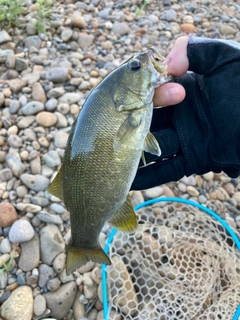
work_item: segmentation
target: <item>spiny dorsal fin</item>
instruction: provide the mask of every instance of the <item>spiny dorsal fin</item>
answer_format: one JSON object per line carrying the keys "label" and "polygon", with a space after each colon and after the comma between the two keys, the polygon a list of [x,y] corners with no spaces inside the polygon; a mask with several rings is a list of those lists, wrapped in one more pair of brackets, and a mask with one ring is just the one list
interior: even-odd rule
{"label": "spiny dorsal fin", "polygon": [[137,218],[132,205],[130,196],[128,195],[123,205],[120,209],[109,221],[112,225],[122,231],[127,232],[133,232],[137,227]]}
{"label": "spiny dorsal fin", "polygon": [[151,154],[160,156],[161,155],[161,151],[158,142],[154,136],[151,132],[148,132],[147,136],[144,143],[144,151],[151,153]]}
{"label": "spiny dorsal fin", "polygon": [[48,192],[55,196],[63,201],[64,201],[63,196],[62,179],[62,166],[54,179],[50,185],[48,189]]}

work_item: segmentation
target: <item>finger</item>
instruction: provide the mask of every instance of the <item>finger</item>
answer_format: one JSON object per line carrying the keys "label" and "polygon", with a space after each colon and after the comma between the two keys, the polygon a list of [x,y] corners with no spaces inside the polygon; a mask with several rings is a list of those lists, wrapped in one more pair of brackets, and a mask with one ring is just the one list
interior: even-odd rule
{"label": "finger", "polygon": [[177,104],[181,102],[185,97],[186,92],[185,91],[184,87],[177,83],[166,83],[155,90],[153,101],[154,106],[168,106]]}
{"label": "finger", "polygon": [[172,49],[168,55],[165,62],[168,66],[168,73],[173,75],[179,77],[186,73],[189,67],[189,61],[187,55],[187,44],[188,46],[189,37],[187,36],[183,36],[179,38],[178,38],[175,43]]}

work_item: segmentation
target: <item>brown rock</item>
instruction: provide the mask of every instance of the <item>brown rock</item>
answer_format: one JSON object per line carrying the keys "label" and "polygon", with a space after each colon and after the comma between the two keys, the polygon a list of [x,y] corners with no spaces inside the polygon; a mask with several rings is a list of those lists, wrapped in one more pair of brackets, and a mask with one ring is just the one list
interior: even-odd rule
{"label": "brown rock", "polygon": [[27,80],[20,79],[16,78],[16,79],[9,80],[9,84],[10,88],[11,89],[13,93],[19,93],[22,89],[24,87],[27,85]]}
{"label": "brown rock", "polygon": [[81,28],[79,29],[84,29],[86,27],[86,23],[83,17],[80,13],[74,13],[71,18],[71,25],[74,27]]}
{"label": "brown rock", "polygon": [[18,218],[17,213],[15,209],[11,203],[6,202],[2,202],[1,204],[0,202],[0,226],[3,227],[11,226]]}
{"label": "brown rock", "polygon": [[185,24],[181,24],[180,27],[183,32],[187,34],[192,33],[196,32],[195,31],[195,26],[193,24],[187,23],[183,23]]}
{"label": "brown rock", "polygon": [[39,82],[37,82],[33,84],[32,91],[32,96],[33,100],[39,101],[43,103],[45,103],[47,100],[45,92],[42,86]]}
{"label": "brown rock", "polygon": [[237,32],[237,28],[234,28],[228,25],[222,25],[220,29],[220,33],[223,35],[227,35],[225,36],[231,35],[235,35]]}
{"label": "brown rock", "polygon": [[50,112],[45,111],[41,111],[43,112],[38,113],[36,117],[36,122],[40,125],[44,126],[45,127],[50,127],[57,123],[57,119],[56,115]]}

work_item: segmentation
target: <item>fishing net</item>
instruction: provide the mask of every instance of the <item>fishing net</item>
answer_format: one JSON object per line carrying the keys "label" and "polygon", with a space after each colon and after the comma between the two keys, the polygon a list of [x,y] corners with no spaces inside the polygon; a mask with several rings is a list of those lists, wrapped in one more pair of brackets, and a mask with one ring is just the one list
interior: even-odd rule
{"label": "fishing net", "polygon": [[110,250],[112,265],[107,268],[109,311],[108,320],[132,319],[146,320],[217,319],[232,320],[240,302],[240,254],[233,239],[221,223],[198,208],[182,203],[164,203],[160,202],[143,208],[137,211],[139,227],[135,234],[130,235],[118,231],[114,237]]}

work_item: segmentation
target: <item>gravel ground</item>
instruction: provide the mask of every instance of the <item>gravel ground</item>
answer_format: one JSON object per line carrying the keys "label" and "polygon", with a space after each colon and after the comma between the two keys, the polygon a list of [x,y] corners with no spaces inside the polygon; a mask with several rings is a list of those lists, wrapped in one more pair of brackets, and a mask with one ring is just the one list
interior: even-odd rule
{"label": "gravel ground", "polygon": [[[101,268],[99,264],[89,263],[70,276],[65,275],[65,244],[70,238],[69,214],[62,203],[46,191],[52,178],[59,168],[70,128],[90,90],[114,68],[133,53],[143,50],[152,45],[157,46],[163,55],[167,54],[175,40],[182,35],[190,33],[203,37],[229,39],[240,41],[240,4],[236,1],[218,1],[210,0],[188,1],[151,1],[141,14],[136,15],[144,2],[136,0],[114,1],[88,0],[75,2],[70,0],[56,2],[45,25],[48,34],[37,35],[35,25],[38,5],[30,0],[27,4],[27,10],[20,27],[0,31],[0,208],[0,290],[1,318],[7,320],[54,319],[99,320],[103,319],[101,288]],[[141,192],[133,192],[134,203],[160,196],[174,196],[193,200],[205,205],[223,217],[234,230],[240,230],[240,179],[231,179],[224,174],[215,174],[210,172],[202,176],[193,175],[174,182]],[[107,225],[100,236],[103,244],[110,231]]]}

